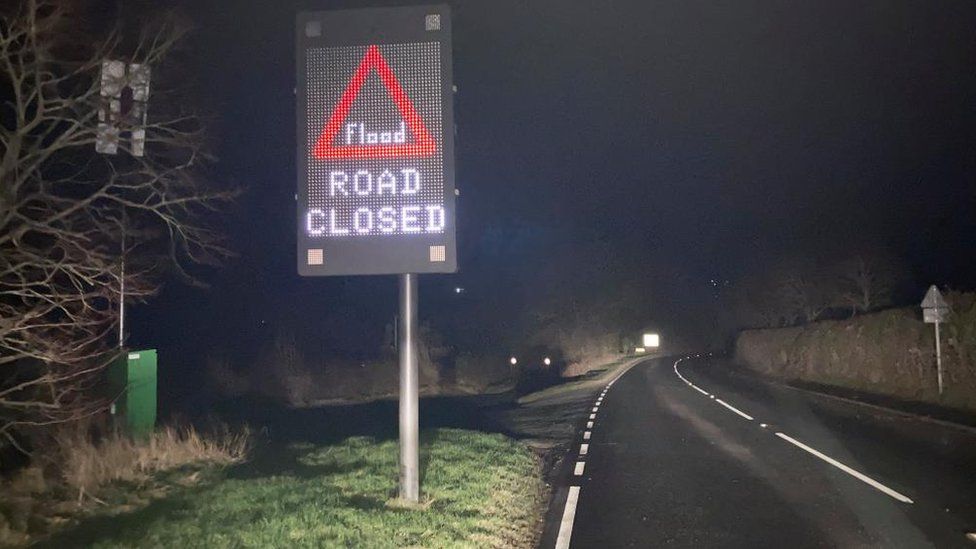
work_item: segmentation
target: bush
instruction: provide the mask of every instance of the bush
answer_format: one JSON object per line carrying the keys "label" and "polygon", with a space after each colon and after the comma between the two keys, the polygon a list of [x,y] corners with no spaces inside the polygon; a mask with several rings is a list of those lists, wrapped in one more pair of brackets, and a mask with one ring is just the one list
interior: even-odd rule
{"label": "bush", "polygon": [[514,387],[517,373],[504,356],[495,356],[473,355],[465,353],[458,356],[455,363],[455,384],[460,391],[473,394],[484,394],[504,392]]}
{"label": "bush", "polygon": [[[395,397],[398,385],[397,357],[392,349],[385,349],[374,357],[358,360],[346,357],[328,356],[322,350],[303,343],[291,332],[283,330],[250,361],[236,368],[220,355],[213,355],[207,361],[207,374],[215,390],[224,397],[235,398],[249,393],[270,398],[294,407],[307,407],[340,402],[356,402]],[[441,365],[448,351],[427,328],[421,330],[418,346],[421,391],[425,394],[440,393]]]}

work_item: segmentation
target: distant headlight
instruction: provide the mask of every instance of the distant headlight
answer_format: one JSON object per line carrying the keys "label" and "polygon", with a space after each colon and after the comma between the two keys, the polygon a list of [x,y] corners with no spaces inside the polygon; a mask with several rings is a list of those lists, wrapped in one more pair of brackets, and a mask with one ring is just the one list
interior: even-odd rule
{"label": "distant headlight", "polygon": [[547,366],[551,365],[551,360],[549,357],[545,357],[543,361],[543,363]]}
{"label": "distant headlight", "polygon": [[514,357],[511,357],[509,361],[511,365],[516,365],[518,361],[517,362],[517,358],[513,356]]}

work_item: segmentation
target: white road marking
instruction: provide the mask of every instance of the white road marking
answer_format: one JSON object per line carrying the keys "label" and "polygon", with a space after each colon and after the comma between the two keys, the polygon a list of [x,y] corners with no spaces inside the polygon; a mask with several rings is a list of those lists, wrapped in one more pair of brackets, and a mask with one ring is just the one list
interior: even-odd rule
{"label": "white road marking", "polygon": [[580,476],[583,474],[585,466],[585,462],[580,461],[576,463],[574,471],[574,475],[576,476]]}
{"label": "white road marking", "polygon": [[583,440],[589,440],[591,436],[591,432],[589,431],[585,431],[583,434]]}
{"label": "white road marking", "polygon": [[563,515],[561,521],[559,531],[555,545],[555,549],[567,549],[569,548],[572,531],[579,495],[580,487],[576,486],[571,486],[568,493]]}
{"label": "white road marking", "polygon": [[776,432],[775,435],[800,448],[813,455],[873,487],[891,497],[899,501],[910,504],[914,503],[910,498],[896,491],[834,459],[803,443],[781,432]]}
{"label": "white road marking", "polygon": [[598,411],[599,407],[600,406],[595,406],[592,408],[592,412],[595,413]]}
{"label": "white road marking", "polygon": [[595,413],[591,413],[593,414],[590,414],[589,419],[594,420],[596,418],[596,414]]}
{"label": "white road marking", "polygon": [[588,452],[588,448],[589,444],[583,443],[580,447],[579,455],[586,455]]}
{"label": "white road marking", "polygon": [[[781,432],[775,432],[776,436],[811,454],[884,493],[892,498],[904,503],[914,504],[910,498],[890,488],[860,472]],[[753,417],[708,393],[696,386],[681,374],[677,366],[684,359],[680,359],[674,363],[673,369],[677,376],[688,385],[709,397],[730,410],[748,420],[753,420]],[[767,423],[760,423],[761,428],[768,428]]]}
{"label": "white road marking", "polygon": [[592,429],[593,427],[594,422],[592,421],[588,421],[587,424],[587,429]]}
{"label": "white road marking", "polygon": [[716,399],[716,402],[724,406],[735,413],[747,420],[752,421],[754,418],[731,405],[720,399]]}

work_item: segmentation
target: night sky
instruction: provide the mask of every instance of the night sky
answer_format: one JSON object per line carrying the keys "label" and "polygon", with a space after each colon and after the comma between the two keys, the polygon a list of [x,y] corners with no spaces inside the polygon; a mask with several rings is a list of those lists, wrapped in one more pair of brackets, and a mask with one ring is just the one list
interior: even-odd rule
{"label": "night sky", "polygon": [[[647,2],[487,1],[453,3],[461,272],[456,275],[423,277],[421,289],[421,318],[463,314],[466,308],[489,302],[513,314],[543,284],[548,265],[561,265],[554,277],[573,277],[575,251],[597,247],[639,269],[673,273],[673,285],[655,291],[695,292],[713,278],[738,280],[780,253],[829,251],[852,245],[882,248],[904,259],[920,289],[931,282],[972,289],[976,274],[972,251],[976,228],[976,3],[968,1],[817,1],[805,2]],[[239,257],[218,271],[204,273],[209,291],[172,282],[152,303],[135,306],[132,341],[178,355],[249,336],[286,319],[316,326],[352,352],[361,344],[338,337],[343,333],[379,333],[395,312],[394,277],[299,279],[295,267],[295,211],[294,16],[298,10],[354,7],[352,3],[237,2],[205,0],[183,6],[198,26],[187,55],[202,104],[212,119],[218,177],[247,191],[222,223]],[[462,299],[452,294],[457,285],[467,289]]]}

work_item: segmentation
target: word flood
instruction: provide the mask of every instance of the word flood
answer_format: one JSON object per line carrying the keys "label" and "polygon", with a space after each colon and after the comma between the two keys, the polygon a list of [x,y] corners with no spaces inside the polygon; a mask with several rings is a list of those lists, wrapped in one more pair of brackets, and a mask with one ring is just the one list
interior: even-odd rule
{"label": "word flood", "polygon": [[406,234],[430,234],[443,233],[445,226],[445,211],[442,205],[411,205],[399,207],[383,207],[375,208],[361,207],[354,210],[341,211],[334,208],[310,208],[306,215],[306,229],[309,236],[383,235]]}
{"label": "word flood", "polygon": [[346,145],[401,144],[406,143],[406,127],[404,122],[400,122],[398,129],[389,131],[367,131],[364,123],[351,123],[346,125],[345,138]]}

